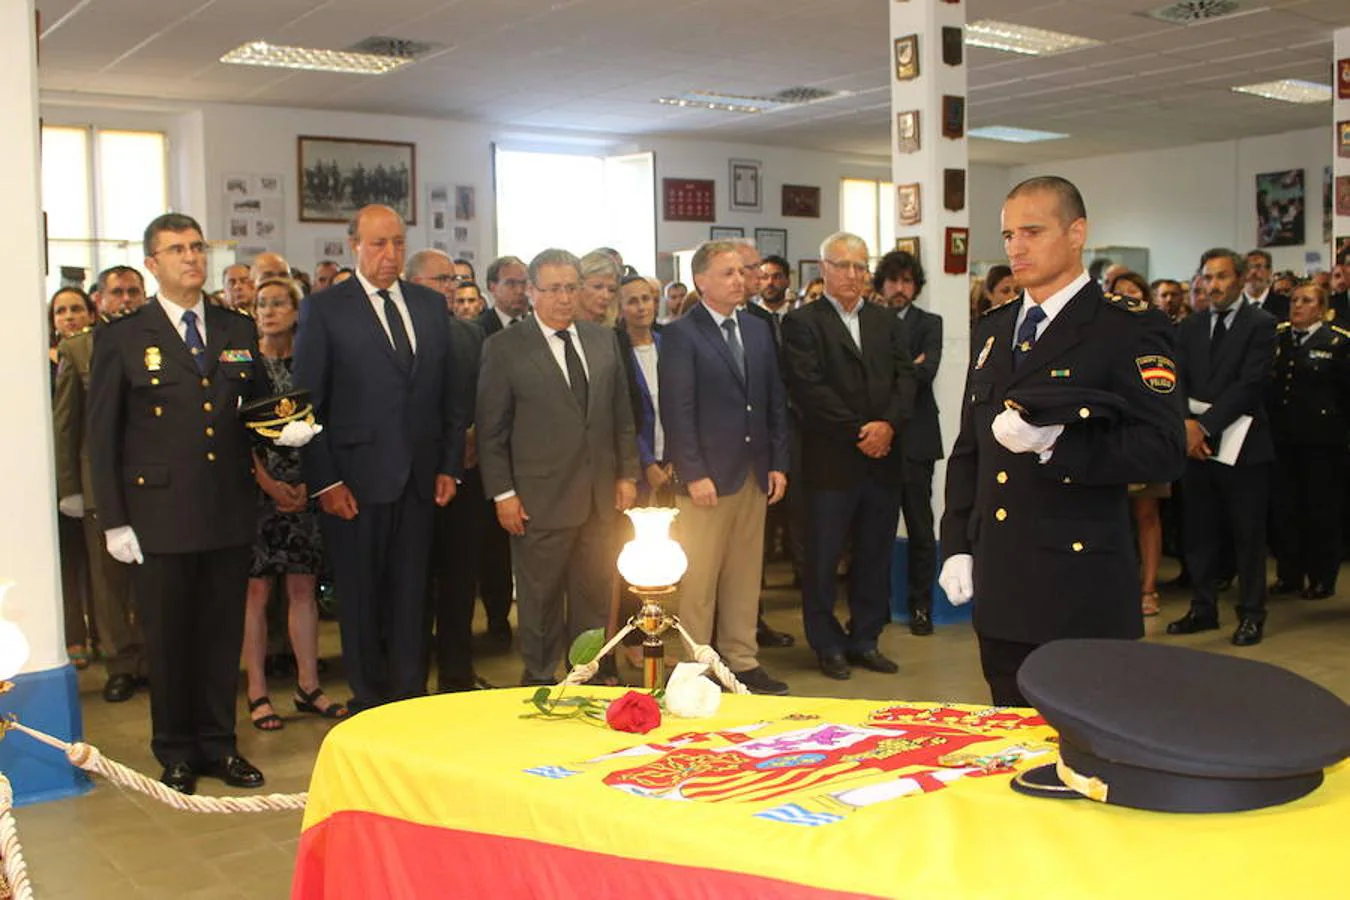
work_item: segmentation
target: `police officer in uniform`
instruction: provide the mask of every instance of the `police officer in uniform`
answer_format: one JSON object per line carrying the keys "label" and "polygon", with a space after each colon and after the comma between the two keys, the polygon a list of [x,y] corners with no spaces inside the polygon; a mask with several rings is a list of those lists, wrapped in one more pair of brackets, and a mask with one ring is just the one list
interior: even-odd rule
{"label": "police officer in uniform", "polygon": [[152,750],[164,767],[162,783],[191,794],[200,774],[219,778],[232,786],[254,788],[264,784],[263,774],[238,753],[235,738],[236,699],[246,583],[256,523],[255,486],[251,472],[250,438],[236,411],[240,401],[266,391],[253,321],[243,315],[210,305],[203,290],[208,251],[199,224],[188,216],[170,213],[152,220],[144,234],[145,267],[159,280],[159,294],[137,311],[103,326],[95,342],[90,389],[89,426],[94,488],[109,554],[132,567],[133,587],[145,634],[151,684]]}
{"label": "police officer in uniform", "polygon": [[[1023,298],[987,312],[976,325],[958,438],[949,459],[941,543],[947,555],[939,581],[953,604],[976,599],[974,618],[983,671],[996,705],[1026,705],[1015,678],[1022,661],[1039,645],[1069,637],[1139,638],[1143,631],[1127,494],[1128,483],[1174,481],[1184,466],[1184,431],[1170,326],[1162,313],[1123,297],[1104,298],[1081,264],[1088,226],[1082,198],[1074,184],[1048,175],[1024,181],[1010,191],[1001,213],[1005,247]],[[1054,424],[1034,424],[1004,401],[1027,389],[1071,399],[1090,393],[1116,406],[1114,419],[1098,418],[1095,405],[1075,404]]]}
{"label": "police officer in uniform", "polygon": [[1328,307],[1327,291],[1311,281],[1293,290],[1288,321],[1279,323],[1267,402],[1276,459],[1272,488],[1276,530],[1272,536],[1277,565],[1277,579],[1269,588],[1271,594],[1299,593],[1306,599],[1324,599],[1333,595],[1340,560],[1341,504],[1344,488],[1345,451],[1350,438],[1350,330],[1323,321]]}

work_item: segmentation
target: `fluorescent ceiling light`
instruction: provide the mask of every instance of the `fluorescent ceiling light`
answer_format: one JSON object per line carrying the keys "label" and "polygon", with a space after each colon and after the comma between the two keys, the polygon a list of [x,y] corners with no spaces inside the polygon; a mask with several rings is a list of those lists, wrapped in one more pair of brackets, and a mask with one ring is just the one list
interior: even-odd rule
{"label": "fluorescent ceiling light", "polygon": [[244,44],[221,57],[220,61],[224,63],[356,74],[383,74],[414,61],[410,58],[355,52],[270,44],[264,41],[255,41]]}
{"label": "fluorescent ceiling light", "polygon": [[1331,85],[1295,79],[1285,79],[1276,81],[1232,87],[1232,91],[1258,96],[1269,99],[1292,103],[1309,104],[1328,102],[1332,99]]}
{"label": "fluorescent ceiling light", "polygon": [[1067,138],[1068,134],[1005,126],[986,126],[967,130],[968,137],[994,140],[1017,143],[1032,143]]}
{"label": "fluorescent ceiling light", "polygon": [[734,95],[703,91],[689,91],[677,95],[657,98],[656,102],[667,105],[690,108],[698,108],[749,114],[759,113],[795,105],[765,97],[754,97]]}
{"label": "fluorescent ceiling light", "polygon": [[1045,56],[1100,46],[1104,42],[1073,35],[991,20],[981,20],[965,26],[965,43],[968,45],[1034,56]]}

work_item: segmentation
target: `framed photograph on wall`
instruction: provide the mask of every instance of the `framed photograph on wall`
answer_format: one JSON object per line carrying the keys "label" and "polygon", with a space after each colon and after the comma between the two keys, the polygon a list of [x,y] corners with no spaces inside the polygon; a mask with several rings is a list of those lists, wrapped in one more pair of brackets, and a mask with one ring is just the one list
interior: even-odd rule
{"label": "framed photograph on wall", "polygon": [[732,159],[729,164],[730,190],[730,211],[762,213],[762,166],[759,161],[740,159]]}
{"label": "framed photograph on wall", "polygon": [[1337,122],[1337,148],[1338,156],[1342,158],[1350,158],[1350,121]]}
{"label": "framed photograph on wall", "polygon": [[820,188],[815,186],[783,185],[782,190],[782,204],[781,214],[785,217],[820,218]]}
{"label": "framed photograph on wall", "polygon": [[1304,171],[1300,169],[1256,174],[1256,204],[1258,224],[1257,248],[1291,246],[1298,246],[1305,242],[1305,220],[1306,202],[1304,186]]}
{"label": "framed photograph on wall", "polygon": [[743,227],[721,226],[714,226],[710,228],[709,240],[720,240],[738,238],[742,238],[746,235]]}
{"label": "framed photograph on wall", "polygon": [[919,259],[920,245],[920,238],[917,236],[908,236],[896,238],[895,250],[908,253],[916,259]]}
{"label": "framed photograph on wall", "polygon": [[814,280],[821,277],[820,259],[803,259],[798,261],[798,290],[804,292],[807,286]]}
{"label": "framed photograph on wall", "polygon": [[755,228],[754,233],[755,244],[762,256],[775,255],[787,259],[787,249],[788,233],[786,229],[776,228]]}
{"label": "framed photograph on wall", "polygon": [[323,222],[346,223],[356,211],[371,203],[382,203],[395,209],[409,226],[416,223],[416,166],[414,143],[302,135],[298,139],[299,220],[303,222]]}

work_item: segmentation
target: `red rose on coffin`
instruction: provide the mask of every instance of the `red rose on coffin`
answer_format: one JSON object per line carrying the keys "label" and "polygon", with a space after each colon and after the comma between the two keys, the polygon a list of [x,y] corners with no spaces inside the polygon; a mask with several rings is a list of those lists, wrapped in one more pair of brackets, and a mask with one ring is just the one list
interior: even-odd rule
{"label": "red rose on coffin", "polygon": [[633,733],[644,734],[661,725],[661,716],[659,705],[651,695],[634,691],[629,691],[610,704],[606,711],[606,723],[614,730]]}

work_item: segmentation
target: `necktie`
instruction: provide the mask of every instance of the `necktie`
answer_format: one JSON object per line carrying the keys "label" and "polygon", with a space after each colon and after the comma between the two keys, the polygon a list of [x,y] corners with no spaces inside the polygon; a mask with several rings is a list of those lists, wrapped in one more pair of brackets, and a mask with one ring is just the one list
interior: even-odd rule
{"label": "necktie", "polygon": [[566,330],[555,331],[556,336],[561,340],[564,346],[564,359],[571,390],[583,414],[587,412],[588,400],[588,381],[580,357],[573,344],[570,332]]}
{"label": "necktie", "polygon": [[1294,336],[1294,345],[1296,348],[1301,347],[1308,336],[1308,331],[1295,331]]}
{"label": "necktie", "polygon": [[1217,355],[1219,349],[1228,330],[1226,323],[1226,312],[1215,312],[1216,319],[1211,337],[1211,358]]}
{"label": "necktie", "polygon": [[508,323],[508,327],[516,325],[520,321],[520,317],[511,317]]}
{"label": "necktie", "polygon": [[726,335],[726,341],[739,372],[745,376],[745,361],[744,350],[738,335],[737,324],[735,318],[729,317],[723,321],[721,326]]}
{"label": "necktie", "polygon": [[1044,310],[1038,305],[1033,305],[1028,310],[1026,316],[1018,330],[1014,347],[1014,369],[1019,368],[1036,341],[1036,331],[1039,324],[1047,318]]}
{"label": "necktie", "polygon": [[192,356],[194,362],[200,374],[205,374],[207,361],[205,354],[205,346],[200,332],[197,326],[197,313],[192,310],[185,310],[182,315],[182,321],[185,327],[185,342]]}
{"label": "necktie", "polygon": [[405,368],[410,368],[413,361],[413,352],[410,340],[403,320],[388,290],[382,289],[377,292],[383,299],[384,311],[396,357]]}

